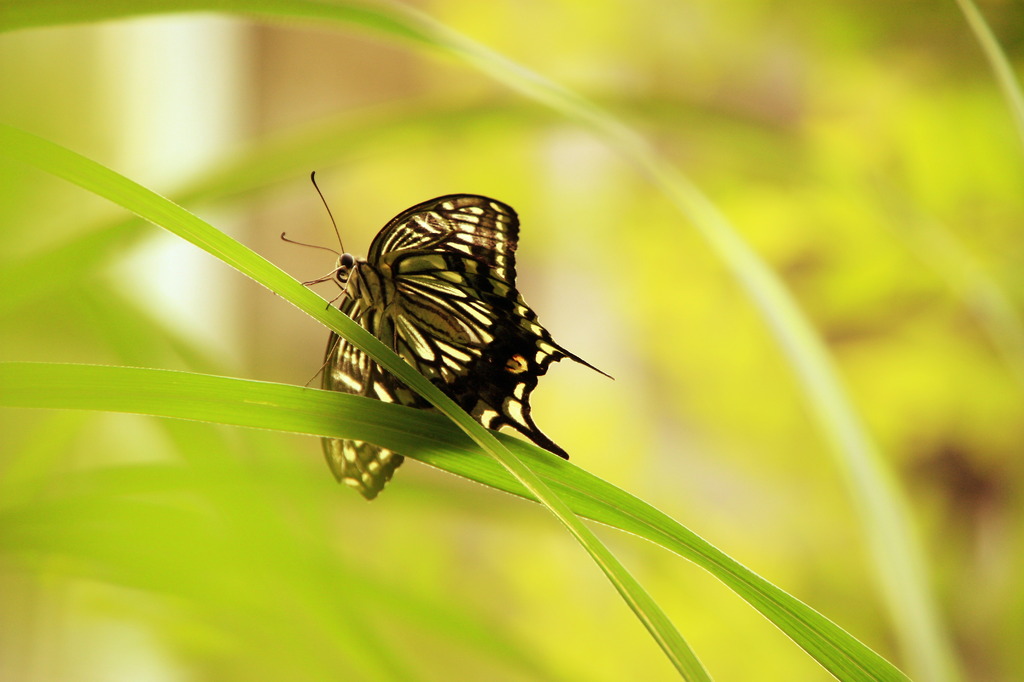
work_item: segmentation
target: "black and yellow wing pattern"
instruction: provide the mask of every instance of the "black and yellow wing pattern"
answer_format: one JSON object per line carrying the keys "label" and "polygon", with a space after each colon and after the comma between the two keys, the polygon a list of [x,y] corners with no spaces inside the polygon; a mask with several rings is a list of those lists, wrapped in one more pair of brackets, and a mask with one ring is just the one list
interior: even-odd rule
{"label": "black and yellow wing pattern", "polygon": [[[551,363],[566,357],[593,367],[554,342],[516,289],[515,255],[519,225],[515,210],[503,203],[478,195],[458,194],[439,197],[412,207],[391,220],[372,241],[366,260],[344,254],[339,260],[335,278],[343,288],[337,307],[412,365],[488,429],[512,427],[539,446],[568,459],[568,455],[538,429],[530,414],[529,396]],[[321,387],[414,407],[429,407],[428,403],[347,341],[332,333],[327,348]],[[334,475],[370,500],[378,494],[403,460],[399,454],[364,441],[323,439],[324,452]]]}

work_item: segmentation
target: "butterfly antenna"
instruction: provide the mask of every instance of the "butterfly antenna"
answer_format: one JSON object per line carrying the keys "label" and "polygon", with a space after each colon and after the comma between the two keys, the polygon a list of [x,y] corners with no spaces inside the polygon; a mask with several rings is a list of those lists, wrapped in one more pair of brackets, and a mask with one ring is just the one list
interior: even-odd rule
{"label": "butterfly antenna", "polygon": [[285,242],[306,247],[314,248],[328,251],[337,256],[341,254],[330,248],[306,243],[297,241],[286,237],[286,233],[282,231],[280,238]]}
{"label": "butterfly antenna", "polygon": [[332,223],[335,232],[338,239],[339,245],[342,253],[345,253],[345,251],[340,233],[335,220],[327,202],[315,179],[315,171],[312,171],[310,177],[311,181],[318,194],[319,195]]}

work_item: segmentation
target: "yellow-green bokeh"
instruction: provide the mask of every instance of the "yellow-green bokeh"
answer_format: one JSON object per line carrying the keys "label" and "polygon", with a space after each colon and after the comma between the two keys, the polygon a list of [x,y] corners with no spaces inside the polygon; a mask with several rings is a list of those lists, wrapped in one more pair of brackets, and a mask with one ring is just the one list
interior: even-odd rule
{"label": "yellow-green bokeh", "polygon": [[[489,194],[514,206],[521,216],[520,289],[559,342],[616,377],[613,383],[579,366],[556,366],[534,396],[535,419],[581,466],[647,500],[829,617],[900,666],[906,665],[875,580],[854,503],[784,357],[754,307],[711,249],[644,177],[597,138],[461,64],[360,29],[330,30],[209,15],[177,15],[0,33],[0,118],[94,158],[163,194],[199,188],[186,206],[304,280],[328,271],[331,255],[282,243],[278,235],[333,246],[333,233],[306,175],[315,169],[350,251],[362,253],[384,221],[413,203],[451,191]],[[1021,452],[1024,448],[1024,348],[1021,338],[1024,156],[1010,112],[956,4],[706,2],[538,3],[435,0],[420,6],[437,20],[607,107],[699,185],[785,283],[824,339],[864,423],[907,492],[939,603],[967,680],[1004,680],[1022,677]],[[115,415],[0,411],[0,512],[16,532],[0,544],[0,679],[38,680],[673,679],[672,668],[578,546],[539,508],[410,463],[372,505],[334,484],[312,439]],[[120,220],[119,210],[63,182],[0,163],[0,282],[0,360],[68,361],[176,368],[303,384],[318,370],[327,331],[219,263],[151,227],[135,229],[108,248],[69,253],[67,269],[23,272],[19,267]],[[601,532],[678,625],[717,680],[825,680],[828,674],[728,590],[676,557],[629,537]],[[219,170],[270,141],[283,149],[270,182],[209,201],[199,195]],[[1023,15],[1012,2],[980,6],[1020,71]],[[303,157],[297,138],[336,128],[339,149]]]}

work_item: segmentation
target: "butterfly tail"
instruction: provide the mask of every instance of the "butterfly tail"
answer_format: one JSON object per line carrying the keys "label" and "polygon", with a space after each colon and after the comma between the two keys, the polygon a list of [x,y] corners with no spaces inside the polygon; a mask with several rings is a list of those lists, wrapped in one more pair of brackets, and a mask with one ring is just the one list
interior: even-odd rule
{"label": "butterfly tail", "polygon": [[559,345],[557,348],[565,357],[583,365],[614,381],[614,377],[601,370],[580,357],[574,354]]}

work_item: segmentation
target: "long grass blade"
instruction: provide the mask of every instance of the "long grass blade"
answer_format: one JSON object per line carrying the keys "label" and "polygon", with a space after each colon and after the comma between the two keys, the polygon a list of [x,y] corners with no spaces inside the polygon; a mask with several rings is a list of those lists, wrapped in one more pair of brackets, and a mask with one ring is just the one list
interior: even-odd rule
{"label": "long grass blade", "polygon": [[657,604],[587,526],[522,462],[444,394],[382,343],[335,308],[324,305],[324,301],[271,263],[177,205],[109,169],[51,142],[6,125],[0,125],[0,150],[7,155],[56,175],[110,200],[198,246],[266,287],[347,339],[427,399],[518,479],[534,497],[551,511],[591,556],[684,678],[688,680],[710,680],[708,674],[687,644]]}
{"label": "long grass blade", "polygon": [[[377,443],[444,470],[529,499],[537,498],[493,459],[479,456],[480,447],[439,415],[356,396],[294,386],[164,370],[60,364],[0,362],[0,407],[102,410],[143,414],[330,437],[359,439]],[[840,680],[908,680],[902,673],[830,620],[749,570],[660,511],[573,464],[513,437],[497,434],[498,439],[511,450],[580,515],[638,535],[701,566],[750,603]]]}

